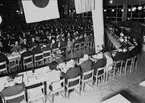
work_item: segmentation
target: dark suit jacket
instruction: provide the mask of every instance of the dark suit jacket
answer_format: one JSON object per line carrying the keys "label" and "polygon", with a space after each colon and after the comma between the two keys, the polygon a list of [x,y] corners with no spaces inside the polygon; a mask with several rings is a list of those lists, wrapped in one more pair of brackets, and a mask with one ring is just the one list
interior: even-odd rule
{"label": "dark suit jacket", "polygon": [[117,52],[115,56],[113,58],[114,61],[125,60],[124,55],[124,53],[122,52]]}
{"label": "dark suit jacket", "polygon": [[136,47],[132,49],[131,54],[132,52],[132,56],[134,56],[138,55],[140,51],[138,47],[136,45]]}
{"label": "dark suit jacket", "polygon": [[94,73],[96,76],[97,70],[97,69],[105,66],[107,62],[106,58],[101,58],[103,59],[98,59],[96,63],[93,64]]}
{"label": "dark suit jacket", "polygon": [[0,63],[6,61],[8,65],[9,61],[8,58],[4,55],[5,54],[0,53]]}
{"label": "dark suit jacket", "polygon": [[[16,84],[16,85],[4,88],[2,91],[2,95],[5,97],[11,96],[21,93],[23,90],[24,92],[24,84]],[[9,100],[8,103],[20,103],[24,98],[24,96],[20,96],[22,97],[19,97],[15,99]]]}
{"label": "dark suit jacket", "polygon": [[[62,75],[64,79],[65,77],[66,81],[66,83],[68,79],[77,77],[78,76],[81,74],[81,69],[78,67],[73,67],[69,69],[66,73]],[[69,86],[72,86],[78,83],[78,81],[74,81],[76,82],[71,82]]]}
{"label": "dark suit jacket", "polygon": [[[89,71],[93,69],[92,67],[93,63],[92,65],[93,62],[91,60],[87,60],[83,62],[83,64],[82,62],[80,66],[81,68],[82,74]],[[89,78],[90,76],[91,75],[87,75],[86,77],[85,75],[85,79]]]}
{"label": "dark suit jacket", "polygon": [[41,47],[39,46],[35,47],[32,51],[33,56],[35,54],[42,53]]}
{"label": "dark suit jacket", "polygon": [[21,56],[21,61],[23,61],[24,57],[30,56],[33,55],[31,51],[26,51],[22,53]]}

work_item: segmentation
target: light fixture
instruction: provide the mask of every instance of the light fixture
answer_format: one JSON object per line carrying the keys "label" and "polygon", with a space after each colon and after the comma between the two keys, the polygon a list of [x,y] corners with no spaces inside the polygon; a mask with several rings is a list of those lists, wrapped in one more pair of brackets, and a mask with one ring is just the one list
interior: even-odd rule
{"label": "light fixture", "polygon": [[132,11],[135,11],[136,9],[136,7],[134,7],[133,6]]}
{"label": "light fixture", "polygon": [[2,17],[0,15],[0,25],[2,22]]}
{"label": "light fixture", "polygon": [[113,0],[110,0],[110,4],[114,3],[113,2]]}
{"label": "light fixture", "polygon": [[139,5],[138,10],[141,10],[142,8],[142,6],[140,6]]}
{"label": "light fixture", "polygon": [[104,12],[106,12],[106,9],[104,9]]}
{"label": "light fixture", "polygon": [[131,10],[132,9],[128,9],[129,13]]}
{"label": "light fixture", "polygon": [[122,13],[124,10],[125,9],[121,9]]}
{"label": "light fixture", "polygon": [[113,12],[116,10],[112,9],[112,13]]}

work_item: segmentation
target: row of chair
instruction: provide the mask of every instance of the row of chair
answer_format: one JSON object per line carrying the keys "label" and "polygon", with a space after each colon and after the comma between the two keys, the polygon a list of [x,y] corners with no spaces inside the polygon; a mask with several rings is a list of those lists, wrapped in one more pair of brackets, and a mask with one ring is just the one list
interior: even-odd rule
{"label": "row of chair", "polygon": [[[20,62],[20,57],[18,57],[14,58],[9,61],[10,62],[8,66],[6,62],[4,62],[0,63],[0,74],[4,74],[21,71],[28,69],[30,69],[45,65],[49,64],[50,63],[55,59],[57,60],[56,56],[57,57],[58,55],[61,59],[62,57],[61,53],[60,52],[57,56],[57,51],[59,51],[58,47],[57,49],[53,49],[52,51],[50,50],[44,51],[41,53],[29,56],[23,58],[22,62]],[[69,54],[72,54],[72,58],[76,57],[80,57],[80,56],[85,54],[85,53],[89,52],[89,50],[91,51],[94,47],[94,45],[92,41],[90,41],[85,43],[83,42],[79,43],[74,45],[74,48],[71,49],[71,53]],[[70,57],[67,55],[69,55],[65,46],[64,52],[66,53],[66,57]],[[80,55],[77,55],[78,54]]]}
{"label": "row of chair", "polygon": [[[67,80],[67,82],[63,79],[51,83],[51,86],[54,87],[50,92],[49,88],[50,82],[46,80],[47,81],[43,82],[40,81],[36,84],[30,85],[27,87],[25,87],[25,92],[23,92],[17,95],[11,97],[5,98],[3,99],[6,101],[10,99],[16,98],[16,97],[24,95],[27,99],[26,98],[27,103],[38,99],[43,98],[43,101],[46,102],[48,100],[53,103],[54,101],[54,97],[56,93],[60,93],[63,97],[65,97],[69,98],[69,91],[73,89],[81,95],[81,92],[84,91],[85,91],[85,85],[87,84],[93,88],[97,86],[98,86],[99,83],[106,82],[111,79],[108,78],[111,77],[114,79],[118,72],[119,75],[125,74],[125,76],[128,72],[130,73],[135,69],[133,68],[137,68],[137,64],[139,56],[140,55],[137,55],[133,57],[126,60],[126,62],[122,61],[123,60],[114,62],[112,65],[111,65],[100,68],[97,69],[97,72],[95,76],[94,71],[94,69],[89,71],[82,74],[82,77],[81,75],[77,77],[73,78]],[[31,97],[30,94],[33,94],[34,90],[35,91],[37,90],[37,92],[40,92],[40,95],[36,97]],[[112,68],[111,71],[107,71],[110,67]],[[74,85],[71,84],[75,82],[77,81],[78,82]],[[37,84],[42,84],[38,86],[37,87],[33,85],[39,85]],[[57,84],[57,87],[59,84],[59,87],[55,88]],[[94,77],[96,81],[94,83]],[[39,88],[40,91],[38,91]],[[29,88],[30,87],[32,88]]]}

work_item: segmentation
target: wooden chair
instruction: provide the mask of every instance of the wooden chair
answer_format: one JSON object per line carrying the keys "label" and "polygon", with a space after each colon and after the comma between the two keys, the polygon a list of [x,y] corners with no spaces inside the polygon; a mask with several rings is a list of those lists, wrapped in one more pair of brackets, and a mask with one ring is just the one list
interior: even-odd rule
{"label": "wooden chair", "polygon": [[[109,79],[110,76],[112,80],[113,78],[114,80],[116,70],[115,65],[116,65],[115,62],[114,63],[107,66],[106,67],[106,81],[110,80]],[[112,69],[108,71],[107,69],[111,69],[110,68]]]}
{"label": "wooden chair", "polygon": [[29,69],[34,67],[33,64],[33,55],[29,56],[23,58],[23,65],[22,63],[23,67],[24,70]]}
{"label": "wooden chair", "polygon": [[[91,70],[82,74],[82,81],[81,79],[82,83],[82,90],[85,91],[85,84],[87,84],[92,87],[93,87],[93,80],[94,70]],[[90,85],[90,83],[91,83],[91,84]]]}
{"label": "wooden chair", "polygon": [[[65,95],[69,100],[69,95],[70,95],[69,91],[73,89],[78,93],[81,95],[81,76],[79,76],[77,77],[68,79],[66,85],[65,84],[66,89],[66,93]],[[76,82],[77,82],[75,85],[71,86],[72,83]],[[78,88],[79,88],[79,91],[75,90]]]}
{"label": "wooden chair", "polygon": [[[50,101],[50,102],[54,103],[54,98],[55,94],[59,93],[64,97],[66,96],[62,93],[65,92],[65,79],[61,79],[61,80],[53,82],[50,84],[52,87],[52,91],[51,89],[49,93],[48,90],[49,92],[49,81],[46,81],[46,99],[47,97]],[[51,97],[51,99],[48,98]]]}
{"label": "wooden chair", "polygon": [[16,72],[20,71],[21,70],[20,67],[19,62],[20,58],[18,57],[14,58],[9,61],[9,73]]}
{"label": "wooden chair", "polygon": [[124,73],[126,75],[129,69],[130,74],[132,72],[133,66],[133,58],[129,58],[129,60],[128,58],[125,64]]}
{"label": "wooden chair", "polygon": [[44,66],[42,65],[44,65],[43,54],[44,53],[37,53],[39,54],[34,54],[34,67]]}
{"label": "wooden chair", "polygon": [[123,70],[122,64],[123,66],[123,60],[119,60],[121,61],[115,61],[114,63],[115,75],[118,73],[120,76],[122,73],[122,68]]}
{"label": "wooden chair", "polygon": [[38,83],[35,83],[31,85],[25,87],[26,89],[26,96],[27,94],[26,99],[27,103],[29,103],[33,101],[42,99],[44,103],[46,102],[45,95],[45,90],[44,83],[40,82],[36,82]]}
{"label": "wooden chair", "polygon": [[93,76],[96,78],[96,83],[95,81],[94,85],[98,86],[99,83],[104,82],[106,78],[105,77],[105,73],[106,65],[105,67],[99,68],[98,67],[96,75]]}
{"label": "wooden chair", "polygon": [[4,95],[2,101],[3,99],[3,103],[10,103],[8,101],[15,99],[19,97],[24,97],[24,101],[26,101],[25,96],[25,91],[23,91],[20,93],[12,96],[4,97]]}
{"label": "wooden chair", "polygon": [[43,51],[43,54],[44,64],[49,64],[51,61],[51,50],[47,50],[49,51]]}
{"label": "wooden chair", "polygon": [[5,62],[1,62],[0,65],[0,74],[7,74],[7,68],[8,70],[6,60]]}
{"label": "wooden chair", "polygon": [[73,53],[75,57],[79,57],[80,55],[80,43],[76,43],[74,46],[74,52]]}

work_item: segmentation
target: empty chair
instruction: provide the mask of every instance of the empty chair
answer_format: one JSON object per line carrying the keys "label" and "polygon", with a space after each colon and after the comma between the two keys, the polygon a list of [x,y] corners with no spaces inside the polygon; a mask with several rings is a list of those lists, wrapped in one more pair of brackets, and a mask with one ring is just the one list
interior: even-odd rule
{"label": "empty chair", "polygon": [[31,85],[27,86],[26,87],[26,96],[27,94],[26,99],[27,103],[31,103],[30,102],[42,99],[44,103],[45,103],[45,88],[44,83],[40,82],[38,82]]}
{"label": "empty chair", "polygon": [[0,74],[6,74],[7,72],[7,65],[6,60],[5,62],[1,62],[0,65]]}
{"label": "empty chair", "polygon": [[85,84],[87,84],[92,87],[93,87],[93,80],[94,70],[91,70],[82,74],[82,81],[81,79],[82,83],[82,89],[84,92],[85,88]]}
{"label": "empty chair", "polygon": [[[24,102],[22,103],[26,103],[25,95],[25,91],[22,91],[21,93],[11,96],[4,96],[3,99],[3,103],[8,103],[12,103],[13,100],[13,103],[15,103],[14,100],[16,101],[19,97],[19,99],[24,98],[23,100]],[[12,102],[10,102],[10,101],[11,101]]]}
{"label": "empty chair", "polygon": [[34,67],[38,67],[44,65],[43,54],[44,53],[37,53],[39,54],[34,54]]}
{"label": "empty chair", "polygon": [[98,86],[99,83],[104,82],[106,78],[105,77],[105,73],[106,65],[105,67],[99,68],[98,67],[96,75],[94,75],[95,80],[96,80],[94,84],[94,85]]}
{"label": "empty chair", "polygon": [[[65,94],[64,96],[65,92],[65,79],[61,79],[61,80],[53,82],[51,84],[49,82],[51,81],[46,81],[46,98],[49,98],[50,96],[50,101],[53,103],[54,102],[54,98],[55,94],[60,93],[64,98]],[[49,84],[50,84],[50,85],[52,88],[52,90],[49,89]],[[64,91],[64,95],[63,93]]]}
{"label": "empty chair", "polygon": [[80,55],[80,43],[76,43],[74,46],[74,52],[73,53],[75,57],[79,57]]}
{"label": "empty chair", "polygon": [[19,59],[20,61],[19,57],[18,57],[11,59],[9,62],[9,73],[16,72],[20,71],[22,69],[18,68],[20,67],[19,64]]}
{"label": "empty chair", "polygon": [[132,65],[133,61],[133,58],[129,58],[129,60],[128,58],[125,64],[124,71],[125,76],[126,75],[128,71],[128,69],[131,74],[133,67],[133,63]]}
{"label": "empty chair", "polygon": [[[81,76],[79,76],[77,77],[68,79],[66,85],[66,97],[69,98],[70,92],[69,94],[70,90],[74,90],[73,89],[78,93],[81,95],[81,83],[80,85],[81,81]],[[79,90],[77,92],[77,87]]]}
{"label": "empty chair", "polygon": [[47,50],[49,51],[43,51],[43,54],[44,64],[47,64],[51,62],[51,50]]}
{"label": "empty chair", "polygon": [[28,69],[33,68],[33,55],[25,57],[23,59],[23,63],[22,66],[23,64],[23,68],[24,70]]}
{"label": "empty chair", "polygon": [[123,60],[119,60],[121,61],[116,61],[114,64],[115,71],[115,75],[118,73],[120,76],[122,73],[122,68],[123,70],[122,64],[123,66]]}

